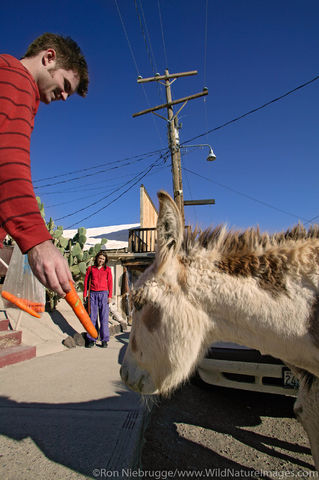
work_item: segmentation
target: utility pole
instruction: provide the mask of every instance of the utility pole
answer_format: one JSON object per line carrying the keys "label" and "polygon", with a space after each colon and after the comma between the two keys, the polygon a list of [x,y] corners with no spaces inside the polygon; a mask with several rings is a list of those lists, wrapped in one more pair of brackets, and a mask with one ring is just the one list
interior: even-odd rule
{"label": "utility pole", "polygon": [[[169,146],[171,154],[171,160],[173,183],[174,200],[182,214],[183,222],[184,224],[184,202],[182,181],[181,158],[178,135],[176,125],[178,125],[178,114],[187,103],[190,100],[204,96],[208,94],[208,89],[204,89],[202,92],[172,101],[171,84],[178,78],[197,74],[197,71],[182,72],[174,74],[170,74],[167,68],[164,75],[156,74],[154,77],[144,78],[139,77],[137,81],[139,83],[145,83],[154,81],[158,81],[165,86],[166,96],[166,104],[159,105],[133,114],[133,118],[148,113],[153,113],[166,121],[168,125],[168,130]],[[163,108],[167,108],[167,118],[154,112]],[[173,105],[184,103],[174,116]]]}

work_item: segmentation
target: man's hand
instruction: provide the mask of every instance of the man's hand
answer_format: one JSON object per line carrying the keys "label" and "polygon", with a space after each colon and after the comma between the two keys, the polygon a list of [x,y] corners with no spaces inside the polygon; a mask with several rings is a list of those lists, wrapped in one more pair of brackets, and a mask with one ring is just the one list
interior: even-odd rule
{"label": "man's hand", "polygon": [[66,293],[70,291],[70,279],[72,282],[72,276],[66,260],[59,251],[53,244],[51,240],[48,240],[35,246],[28,251],[28,258],[30,266],[34,274],[45,287],[55,292],[62,297],[64,297]]}

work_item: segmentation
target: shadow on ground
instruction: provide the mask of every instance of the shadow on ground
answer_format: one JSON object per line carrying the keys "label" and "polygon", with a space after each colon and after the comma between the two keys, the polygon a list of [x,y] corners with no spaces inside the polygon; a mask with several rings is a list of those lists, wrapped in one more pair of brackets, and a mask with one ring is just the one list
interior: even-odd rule
{"label": "shadow on ground", "polygon": [[[142,454],[142,465],[145,470],[205,470],[209,468],[228,469],[238,478],[250,477],[255,478],[271,478],[266,475],[254,476],[257,469],[255,465],[262,465],[271,459],[267,470],[280,470],[298,472],[308,469],[314,470],[310,449],[304,446],[305,435],[297,423],[297,439],[292,431],[286,430],[286,422],[280,427],[281,419],[293,419],[293,398],[219,388],[201,389],[194,385],[187,384],[173,395],[171,399],[164,400],[154,407],[145,435],[145,442]],[[269,417],[274,427],[269,430],[252,428],[261,425],[265,417]],[[224,475],[219,476],[211,472],[217,479]],[[256,462],[250,461],[249,456]]]}
{"label": "shadow on ground", "polygon": [[[134,452],[134,447],[127,442],[130,438],[139,443],[139,427],[142,413],[136,394],[125,389],[119,377],[112,382],[111,395],[105,398],[84,402],[58,403],[17,402],[4,395],[0,396],[0,455],[1,459],[0,470],[0,478],[18,478],[21,471],[26,472],[24,478],[34,478],[35,469],[39,478],[57,478],[42,470],[46,467],[60,472],[60,464],[88,478],[97,478],[93,474],[94,469],[110,471],[115,468],[128,467],[117,463],[126,460],[126,451]],[[115,336],[117,340],[124,345],[120,347],[118,362],[122,360],[127,345],[128,333]],[[74,379],[67,377],[62,380],[59,376],[56,388],[71,389]],[[104,381],[92,373],[91,379],[83,376],[83,389],[90,389],[90,382]],[[54,315],[53,319],[57,321],[62,328],[69,328],[64,324],[62,315]],[[54,375],[48,375],[48,381],[54,381]],[[69,329],[65,332],[72,333]]]}
{"label": "shadow on ground", "polygon": [[68,335],[73,337],[73,335],[78,332],[70,325],[62,314],[57,310],[53,310],[52,312],[48,312],[51,318],[53,323],[58,326],[61,331],[62,332]]}
{"label": "shadow on ground", "polygon": [[[125,401],[125,396],[131,393],[119,391],[115,392],[119,397],[112,397],[84,403],[51,404],[47,403],[18,403],[7,398],[0,396],[0,434],[18,442],[28,438],[40,449],[44,456],[53,462],[67,467],[77,472],[93,478],[92,470],[104,468],[109,471],[112,467],[108,464],[112,463],[120,438],[130,433],[132,425],[137,417],[137,411],[116,409],[117,403]],[[17,461],[24,464],[27,472],[29,462],[34,454],[39,456],[29,441],[25,452],[22,444],[16,446],[19,456]],[[3,454],[6,443],[3,437],[1,443],[1,449]],[[11,459],[11,474],[15,471],[11,455],[7,456]],[[44,463],[39,461],[39,465]]]}

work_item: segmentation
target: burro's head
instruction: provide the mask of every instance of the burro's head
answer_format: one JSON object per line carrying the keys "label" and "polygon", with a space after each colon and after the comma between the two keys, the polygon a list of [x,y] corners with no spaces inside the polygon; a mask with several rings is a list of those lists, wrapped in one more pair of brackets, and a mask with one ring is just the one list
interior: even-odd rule
{"label": "burro's head", "polygon": [[191,261],[181,249],[184,231],[181,215],[175,203],[166,192],[160,191],[158,195],[160,205],[157,229],[157,250],[154,263],[146,270],[137,283],[132,294],[134,308],[133,321],[129,344],[126,352],[121,370],[122,380],[132,389],[142,394],[158,394],[167,395],[190,375],[204,349],[203,340],[208,321],[208,317],[196,302],[193,295],[193,286],[194,278],[189,278],[189,266]]}

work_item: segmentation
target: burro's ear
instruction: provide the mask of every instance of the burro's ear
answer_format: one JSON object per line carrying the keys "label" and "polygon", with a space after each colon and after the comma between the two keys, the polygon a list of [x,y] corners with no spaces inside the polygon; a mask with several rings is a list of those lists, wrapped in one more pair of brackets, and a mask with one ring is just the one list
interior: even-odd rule
{"label": "burro's ear", "polygon": [[168,260],[174,257],[180,250],[183,238],[183,232],[182,217],[176,204],[167,192],[163,191],[158,192],[159,205],[159,215],[157,225],[157,260],[158,268],[162,269]]}

